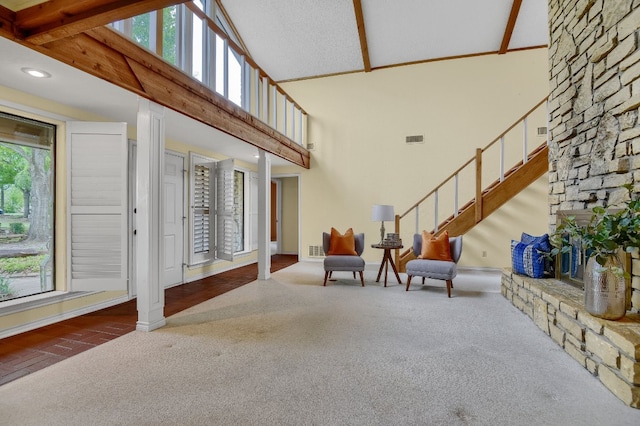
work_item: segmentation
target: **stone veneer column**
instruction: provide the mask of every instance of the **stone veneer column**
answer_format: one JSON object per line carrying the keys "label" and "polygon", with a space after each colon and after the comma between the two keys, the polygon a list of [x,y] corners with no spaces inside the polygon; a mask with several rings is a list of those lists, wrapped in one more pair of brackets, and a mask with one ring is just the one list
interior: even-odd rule
{"label": "stone veneer column", "polygon": [[[550,92],[549,105],[549,184],[550,220],[551,230],[555,229],[557,210],[589,209],[597,205],[613,206],[625,199],[626,191],[621,185],[632,182],[640,190],[640,126],[638,122],[638,109],[640,105],[640,50],[638,44],[640,21],[640,0],[549,0],[549,30]],[[632,311],[640,313],[640,257],[636,254],[633,259],[632,296]]]}

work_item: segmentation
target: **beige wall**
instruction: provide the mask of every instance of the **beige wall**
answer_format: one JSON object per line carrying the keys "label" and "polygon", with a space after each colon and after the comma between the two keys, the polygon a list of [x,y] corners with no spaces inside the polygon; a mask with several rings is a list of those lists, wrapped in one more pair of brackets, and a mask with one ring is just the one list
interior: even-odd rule
{"label": "beige wall", "polygon": [[[306,258],[308,245],[321,245],[321,233],[335,227],[342,232],[351,226],[357,232],[365,232],[367,246],[379,235],[380,224],[370,221],[371,205],[376,204],[393,204],[397,213],[402,213],[475,153],[476,148],[485,146],[548,94],[547,49],[538,49],[503,55],[493,55],[429,63],[382,70],[287,83],[282,86],[309,114],[309,142],[314,144],[310,170],[295,168],[276,168],[273,173],[301,172],[301,255]],[[499,267],[509,263],[509,240],[527,228],[545,230],[547,207],[546,190],[530,192],[541,199],[529,203],[527,212],[505,213],[482,225],[488,229],[477,228],[466,240],[461,266]],[[406,145],[405,136],[425,134],[425,144]],[[367,262],[380,262],[380,252],[368,248],[363,254]],[[476,256],[486,248],[485,234],[492,234],[495,248],[487,251],[487,257]],[[539,114],[537,121],[528,123],[530,129],[546,126],[546,114]],[[415,221],[410,219],[403,229],[412,233]],[[420,223],[421,228],[433,228],[433,223]],[[386,224],[387,232],[391,231],[391,224]],[[531,141],[537,145],[545,140]]]}

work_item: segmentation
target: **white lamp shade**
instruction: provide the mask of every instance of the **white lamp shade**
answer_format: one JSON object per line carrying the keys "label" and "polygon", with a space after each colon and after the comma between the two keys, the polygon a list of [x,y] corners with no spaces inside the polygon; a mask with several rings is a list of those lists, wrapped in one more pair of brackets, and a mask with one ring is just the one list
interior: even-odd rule
{"label": "white lamp shade", "polygon": [[395,219],[394,207],[391,205],[374,205],[372,208],[372,221],[390,221]]}

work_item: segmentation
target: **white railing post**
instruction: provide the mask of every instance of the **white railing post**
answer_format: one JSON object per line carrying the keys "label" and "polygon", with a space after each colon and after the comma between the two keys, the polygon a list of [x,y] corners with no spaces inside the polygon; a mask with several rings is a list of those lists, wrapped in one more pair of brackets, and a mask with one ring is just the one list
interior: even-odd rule
{"label": "white railing post", "polygon": [[262,77],[262,83],[261,110],[261,114],[260,118],[261,118],[263,122],[268,123],[269,121],[269,90],[268,92],[269,86],[269,82],[267,77]]}
{"label": "white railing post", "polygon": [[255,69],[252,68],[253,72],[254,88],[253,92],[254,94],[254,109],[255,107],[254,116],[260,118],[262,117],[260,109],[261,104],[260,81],[259,71],[256,67]]}
{"label": "white railing post", "polygon": [[301,109],[297,109],[299,122],[298,132],[298,136],[297,141],[299,145],[303,145],[303,118],[302,111]]}
{"label": "white railing post", "polygon": [[291,102],[291,120],[292,124],[291,129],[291,139],[295,141],[296,137],[296,107],[295,103]]}
{"label": "white railing post", "polygon": [[504,167],[505,151],[504,140],[504,136],[502,136],[500,140],[500,182],[504,181]]}
{"label": "white railing post", "polygon": [[277,88],[274,84],[272,91],[273,99],[273,104],[272,102],[273,108],[273,118],[272,127],[277,130]]}
{"label": "white railing post", "polygon": [[415,209],[416,213],[415,218],[415,232],[417,235],[420,231],[419,230],[419,212],[420,208],[418,204]]}
{"label": "white railing post", "polygon": [[283,129],[282,133],[286,136],[288,136],[287,128],[288,122],[288,112],[287,105],[288,101],[286,96],[283,96]]}
{"label": "white railing post", "polygon": [[434,233],[438,231],[438,191],[437,189],[434,193]]}
{"label": "white railing post", "polygon": [[459,186],[459,175],[457,172],[454,176],[454,217],[457,217],[459,212],[458,204],[458,200],[459,190],[458,192]]}
{"label": "white railing post", "polygon": [[528,156],[527,135],[527,118],[526,116],[523,120],[523,164],[526,164],[528,160]]}
{"label": "white railing post", "polygon": [[307,138],[308,136],[308,116],[307,114],[303,114],[301,110],[301,117],[300,140],[300,144],[306,147],[308,142]]}

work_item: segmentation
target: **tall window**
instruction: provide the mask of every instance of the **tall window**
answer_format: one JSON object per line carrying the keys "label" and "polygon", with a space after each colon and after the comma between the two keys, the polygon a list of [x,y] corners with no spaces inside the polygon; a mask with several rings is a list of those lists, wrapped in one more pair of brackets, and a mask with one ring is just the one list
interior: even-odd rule
{"label": "tall window", "polygon": [[[299,143],[303,144],[303,113],[278,87],[263,79],[253,63],[233,47],[239,44],[238,37],[220,9],[217,2],[212,0],[194,0],[185,4],[179,4],[138,16],[115,22],[110,25],[139,44],[150,50],[209,88]],[[210,28],[211,19],[220,30]],[[261,88],[264,84],[268,84],[268,91]]]}
{"label": "tall window", "polygon": [[56,126],[0,112],[0,302],[53,290],[53,201],[54,197],[53,166],[53,155]]}

